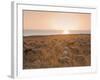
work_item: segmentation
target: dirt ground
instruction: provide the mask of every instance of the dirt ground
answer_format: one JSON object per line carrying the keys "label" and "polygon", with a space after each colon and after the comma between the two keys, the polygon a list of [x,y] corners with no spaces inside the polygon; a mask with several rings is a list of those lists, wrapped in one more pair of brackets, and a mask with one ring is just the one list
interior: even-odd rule
{"label": "dirt ground", "polygon": [[37,36],[29,36],[23,37],[23,69],[31,69],[42,68],[46,68],[63,67],[74,67],[79,66],[77,67],[84,66],[90,66],[91,64],[91,46],[90,42],[91,44],[90,38],[91,40],[90,34],[68,34],[64,35],[53,35]]}

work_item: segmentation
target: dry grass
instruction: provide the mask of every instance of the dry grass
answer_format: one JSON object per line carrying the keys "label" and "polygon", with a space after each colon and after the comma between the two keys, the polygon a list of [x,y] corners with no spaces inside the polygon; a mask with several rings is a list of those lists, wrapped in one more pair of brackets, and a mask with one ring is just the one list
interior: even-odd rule
{"label": "dry grass", "polygon": [[73,34],[69,35],[56,35],[40,36],[30,36],[24,37],[24,41],[23,41],[24,43],[23,48],[24,46],[23,53],[23,69],[40,68],[62,67],[66,67],[83,66],[90,66],[91,64],[91,60],[90,62],[91,58],[90,45],[90,35],[88,34]]}

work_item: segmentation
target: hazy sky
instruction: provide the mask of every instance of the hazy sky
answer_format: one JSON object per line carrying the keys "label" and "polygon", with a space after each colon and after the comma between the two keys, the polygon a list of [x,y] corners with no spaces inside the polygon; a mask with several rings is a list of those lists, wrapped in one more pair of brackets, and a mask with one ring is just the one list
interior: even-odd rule
{"label": "hazy sky", "polygon": [[61,30],[59,29],[64,30],[90,30],[90,22],[91,18],[90,20],[91,15],[90,14],[80,13],[82,14],[78,13],[68,13],[52,12],[48,12],[32,11],[24,11],[23,20],[24,18],[24,30],[33,30],[37,29],[35,30],[40,29],[40,30],[43,29],[56,29]]}

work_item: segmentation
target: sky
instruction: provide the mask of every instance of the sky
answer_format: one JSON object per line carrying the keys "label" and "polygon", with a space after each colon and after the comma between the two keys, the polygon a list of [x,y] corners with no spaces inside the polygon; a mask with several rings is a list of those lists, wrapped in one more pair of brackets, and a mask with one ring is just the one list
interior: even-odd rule
{"label": "sky", "polygon": [[23,22],[24,30],[50,30],[48,29],[55,30],[63,30],[67,31],[74,30],[85,30],[90,31],[91,23],[91,14],[87,13],[71,13],[65,12],[67,13],[59,12],[47,12],[43,11],[45,12],[41,11],[30,11],[27,10],[23,11],[23,20],[24,18]]}

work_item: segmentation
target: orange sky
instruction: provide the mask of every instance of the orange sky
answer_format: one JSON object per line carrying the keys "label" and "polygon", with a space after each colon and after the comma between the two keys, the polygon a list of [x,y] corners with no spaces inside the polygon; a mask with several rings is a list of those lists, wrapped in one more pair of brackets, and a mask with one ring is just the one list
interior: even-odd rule
{"label": "orange sky", "polygon": [[58,12],[60,13],[56,12],[47,12],[33,11],[24,11],[24,16],[23,14],[24,22],[24,30],[32,30],[37,29],[35,30],[40,29],[56,29],[61,30],[59,29],[64,30],[90,30],[90,25],[91,27],[90,22],[91,18],[90,20],[90,14],[81,13],[83,14],[77,13],[62,13]]}

